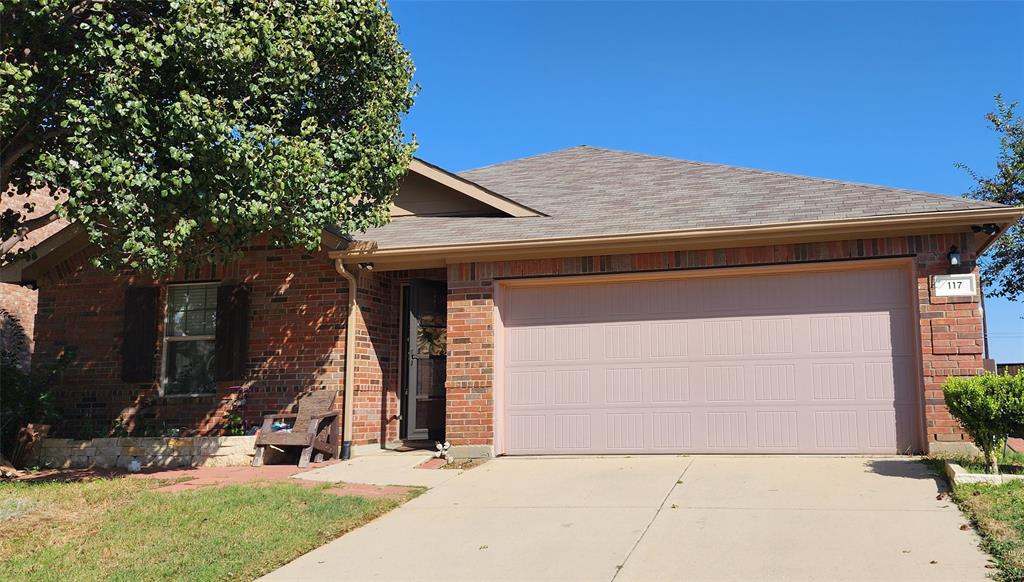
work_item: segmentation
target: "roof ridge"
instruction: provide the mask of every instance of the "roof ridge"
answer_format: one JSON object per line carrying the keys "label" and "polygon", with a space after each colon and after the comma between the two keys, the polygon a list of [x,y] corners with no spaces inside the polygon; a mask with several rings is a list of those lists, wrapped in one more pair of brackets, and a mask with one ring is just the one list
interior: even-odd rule
{"label": "roof ridge", "polygon": [[459,171],[454,173],[461,174],[492,168],[498,166],[526,161],[558,154],[578,149],[595,149],[600,150],[601,148],[585,145],[577,145],[539,153],[526,156],[489,164]]}
{"label": "roof ridge", "polygon": [[[908,188],[863,182],[821,177],[734,165],[686,159],[657,154],[651,154],[606,148],[598,148],[590,146],[584,146],[593,149],[644,158],[652,158],[687,163],[700,166],[726,168],[747,172],[789,178],[795,178],[815,182],[822,182],[834,184],[866,187],[884,190],[896,191],[945,200],[963,200],[969,202],[989,202],[963,198],[959,198],[952,194],[944,194]],[[1000,206],[1006,206],[996,203],[991,203]]]}
{"label": "roof ridge", "polygon": [[653,154],[587,145],[579,145],[489,165],[467,171],[474,171],[500,165],[519,162],[580,149],[586,149],[648,159],[655,159],[682,163],[711,168],[723,168],[758,174],[794,179],[798,179],[812,182],[861,187],[897,192],[946,201],[959,200],[972,204],[990,205],[992,207],[1001,207],[1006,205],[990,202],[971,199],[950,194],[944,194],[900,187],[823,177],[754,168],[729,164],[699,161],[658,154]]}

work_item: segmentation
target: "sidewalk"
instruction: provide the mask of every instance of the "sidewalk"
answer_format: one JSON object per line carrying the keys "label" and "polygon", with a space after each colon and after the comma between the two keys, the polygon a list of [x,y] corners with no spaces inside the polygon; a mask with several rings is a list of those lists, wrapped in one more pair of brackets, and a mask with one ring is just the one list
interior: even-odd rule
{"label": "sidewalk", "polygon": [[384,450],[375,445],[357,448],[353,452],[353,458],[294,475],[295,479],[318,482],[345,483],[357,483],[377,485],[394,485],[428,487],[435,487],[447,482],[461,474],[463,470],[442,468],[434,469],[418,468],[421,464],[433,458],[433,454],[427,450],[412,450],[406,451]]}

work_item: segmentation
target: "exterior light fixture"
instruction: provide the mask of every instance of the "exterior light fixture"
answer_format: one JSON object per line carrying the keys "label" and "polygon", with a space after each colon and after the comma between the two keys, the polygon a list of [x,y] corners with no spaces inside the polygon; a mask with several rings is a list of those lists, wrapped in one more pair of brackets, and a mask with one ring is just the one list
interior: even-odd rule
{"label": "exterior light fixture", "polygon": [[366,262],[362,263],[358,263],[360,268],[368,271],[372,271],[374,267],[374,264],[370,262]]}
{"label": "exterior light fixture", "polygon": [[962,265],[961,259],[961,255],[958,247],[954,245],[950,249],[947,255],[950,267],[958,267]]}

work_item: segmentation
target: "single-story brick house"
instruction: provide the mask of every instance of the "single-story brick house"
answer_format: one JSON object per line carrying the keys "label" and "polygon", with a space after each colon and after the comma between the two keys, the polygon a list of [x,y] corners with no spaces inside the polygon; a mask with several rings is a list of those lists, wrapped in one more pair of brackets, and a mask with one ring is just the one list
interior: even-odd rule
{"label": "single-story brick house", "polygon": [[36,261],[4,270],[6,280],[31,281],[39,287],[35,358],[42,365],[70,346],[77,349],[77,362],[55,388],[66,414],[62,432],[150,423],[216,432],[241,385],[248,389],[243,413],[250,422],[290,407],[305,390],[334,389],[351,394],[346,436],[354,444],[447,439],[459,455],[578,453],[904,453],[963,446],[965,437],[945,408],[940,386],[945,377],[981,372],[983,316],[974,260],[1024,209],[933,194],[585,147],[577,147],[455,174],[415,160],[393,205],[391,224],[352,237],[328,228],[322,250],[314,253],[253,245],[239,261],[157,281],[127,272],[114,274],[89,267],[89,245],[72,225],[42,243]]}

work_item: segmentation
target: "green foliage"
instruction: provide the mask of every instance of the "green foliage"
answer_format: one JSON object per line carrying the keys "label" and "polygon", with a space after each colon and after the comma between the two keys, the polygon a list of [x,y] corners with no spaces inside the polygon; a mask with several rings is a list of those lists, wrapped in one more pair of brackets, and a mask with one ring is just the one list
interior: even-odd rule
{"label": "green foliage", "polygon": [[111,427],[107,433],[99,436],[108,437],[128,437],[131,435],[131,431],[127,423],[120,418],[113,420]]}
{"label": "green foliage", "polygon": [[70,365],[74,358],[74,352],[68,349],[56,362],[52,367],[32,373],[15,364],[12,358],[0,357],[0,450],[7,456],[12,454],[18,431],[28,423],[53,424],[60,416],[58,408],[49,387],[55,377]]}
{"label": "green foliage", "polygon": [[[996,132],[1000,134],[1000,153],[996,165],[996,174],[990,178],[982,176],[963,165],[957,164],[966,170],[976,182],[976,186],[965,196],[979,200],[996,202],[1012,206],[1024,206],[1024,118],[1015,115],[1016,102],[1007,104],[998,94],[995,99],[996,110],[987,114],[986,118]],[[980,263],[982,278],[986,287],[986,295],[993,297],[1006,297],[1011,300],[1018,300],[1024,292],[1024,221],[1019,221],[1007,230],[990,248]]]}
{"label": "green foliage", "polygon": [[967,484],[959,486],[951,493],[954,500],[975,525],[982,539],[982,547],[994,557],[997,569],[993,576],[994,580],[1001,582],[1019,582],[1024,579],[1024,481],[1012,481],[1002,485],[976,484]]}
{"label": "green foliage", "polygon": [[1009,436],[1024,438],[1024,369],[1013,376],[1007,375],[1003,376],[1006,383],[1006,404],[1007,418],[1009,425]]}
{"label": "green foliage", "polygon": [[943,386],[945,400],[950,412],[968,434],[983,453],[991,472],[998,473],[997,453],[1001,450],[1007,437],[1019,427],[1018,423],[1024,414],[1024,373],[1014,376],[987,373],[976,377],[948,377]]}
{"label": "green foliage", "polygon": [[[98,251],[97,264],[112,268],[137,268],[160,274],[204,262],[230,259],[261,234],[277,245],[317,249],[324,226],[335,225],[350,233],[385,223],[389,206],[415,147],[401,131],[400,120],[413,104],[412,60],[397,39],[397,29],[383,0],[79,0],[0,0],[0,142],[2,147],[0,183],[13,183],[21,194],[38,185],[66,188],[68,197],[58,212],[84,227]],[[8,213],[0,222],[0,240],[8,239],[25,220],[19,213]]]}
{"label": "green foliage", "polygon": [[241,436],[245,434],[245,428],[242,416],[238,411],[232,411],[224,414],[223,433],[227,436]]}

